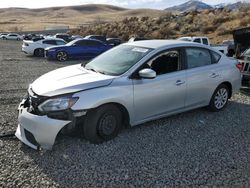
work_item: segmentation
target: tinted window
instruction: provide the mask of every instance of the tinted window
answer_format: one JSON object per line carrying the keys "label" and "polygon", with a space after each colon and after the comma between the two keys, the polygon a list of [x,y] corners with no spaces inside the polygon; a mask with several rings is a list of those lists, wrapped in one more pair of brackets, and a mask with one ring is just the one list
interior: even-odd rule
{"label": "tinted window", "polygon": [[9,36],[13,36],[16,37],[18,35],[11,34],[13,35],[9,35]]}
{"label": "tinted window", "polygon": [[203,44],[208,45],[208,40],[205,38],[202,39],[203,43]]}
{"label": "tinted window", "polygon": [[97,41],[88,41],[88,46],[102,46],[102,43],[101,43]]}
{"label": "tinted window", "polygon": [[65,45],[65,42],[63,41],[57,40],[56,43],[58,45]]}
{"label": "tinted window", "polygon": [[199,67],[207,65],[210,65],[212,61],[211,58],[211,56],[208,50],[207,49],[199,48],[187,48],[186,51],[187,65],[189,69],[192,68]]}
{"label": "tinted window", "polygon": [[158,75],[160,75],[173,72],[180,70],[180,64],[179,51],[177,50],[173,50],[165,52],[154,59],[148,63],[147,67],[143,67],[145,68],[149,68],[153,69],[156,73]]}
{"label": "tinted window", "polygon": [[56,41],[54,40],[45,40],[47,41],[43,41],[43,44],[56,45]]}
{"label": "tinted window", "polygon": [[81,40],[74,43],[78,46],[88,46],[88,41],[86,40]]}
{"label": "tinted window", "polygon": [[221,57],[221,55],[213,51],[211,51],[212,61],[213,64],[218,63]]}
{"label": "tinted window", "polygon": [[195,39],[194,38],[194,42],[199,43],[201,43],[201,39],[199,38]]}

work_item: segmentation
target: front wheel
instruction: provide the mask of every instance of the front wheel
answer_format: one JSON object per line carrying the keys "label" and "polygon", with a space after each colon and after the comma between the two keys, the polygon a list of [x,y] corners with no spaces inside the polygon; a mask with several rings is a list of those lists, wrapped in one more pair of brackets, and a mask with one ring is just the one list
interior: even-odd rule
{"label": "front wheel", "polygon": [[58,52],[56,56],[57,60],[62,62],[68,60],[68,56],[66,52],[61,51],[59,52]]}
{"label": "front wheel", "polygon": [[210,101],[210,102],[209,106],[208,106],[211,111],[217,112],[225,108],[228,102],[229,96],[229,90],[227,86],[223,84],[219,86],[218,86],[213,95]]}
{"label": "front wheel", "polygon": [[113,139],[117,136],[120,130],[122,122],[122,114],[118,107],[114,105],[110,104],[111,105],[105,105],[87,113],[84,124],[83,129],[83,134],[86,139],[92,143],[96,143],[96,144]]}

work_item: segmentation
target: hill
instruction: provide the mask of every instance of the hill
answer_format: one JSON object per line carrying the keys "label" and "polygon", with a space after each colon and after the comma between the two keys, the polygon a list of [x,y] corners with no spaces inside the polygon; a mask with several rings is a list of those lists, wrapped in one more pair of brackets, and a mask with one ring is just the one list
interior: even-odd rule
{"label": "hill", "polygon": [[0,18],[1,16],[0,25],[0,31],[22,31],[41,30],[48,26],[54,26],[61,25],[68,26],[71,28],[75,28],[80,26],[78,25],[83,25],[91,23],[110,22],[117,21],[125,18],[126,17],[136,16],[140,17],[145,16],[156,17],[165,13],[161,10],[144,9],[140,9],[132,10],[110,5],[92,4],[75,6],[61,7],[57,7],[37,9],[14,8],[10,8],[0,9]]}
{"label": "hill", "polygon": [[94,25],[75,30],[71,33],[84,35],[97,34],[105,35],[109,37],[119,37],[126,41],[131,37],[136,35],[141,37],[159,39],[172,39],[177,38],[183,36],[208,36],[213,43],[219,43],[227,39],[232,39],[232,30],[237,29],[235,28],[250,26],[250,7],[245,7],[240,9],[240,11],[234,11],[226,9],[212,9],[200,11],[192,11],[184,13],[178,14],[173,13],[169,12],[165,12],[165,14],[158,17],[134,17],[126,18],[121,21],[117,22],[101,24]]}
{"label": "hill", "polygon": [[173,12],[189,12],[195,10],[199,11],[204,10],[214,9],[223,8],[230,10],[238,10],[247,4],[240,1],[235,3],[223,3],[213,6],[205,3],[199,0],[189,0],[190,1],[186,1],[188,2],[176,6],[170,7],[166,9],[165,10]]}

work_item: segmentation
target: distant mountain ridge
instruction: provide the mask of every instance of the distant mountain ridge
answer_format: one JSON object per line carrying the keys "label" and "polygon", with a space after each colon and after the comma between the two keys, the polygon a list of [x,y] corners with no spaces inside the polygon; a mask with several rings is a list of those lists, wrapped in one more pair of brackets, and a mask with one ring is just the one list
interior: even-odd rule
{"label": "distant mountain ridge", "polygon": [[246,4],[248,4],[240,1],[235,3],[223,3],[213,6],[205,3],[199,0],[189,0],[187,2],[176,6],[170,7],[164,10],[175,12],[189,12],[193,10],[198,10],[198,11],[210,9],[223,8],[225,8],[231,10],[237,10]]}

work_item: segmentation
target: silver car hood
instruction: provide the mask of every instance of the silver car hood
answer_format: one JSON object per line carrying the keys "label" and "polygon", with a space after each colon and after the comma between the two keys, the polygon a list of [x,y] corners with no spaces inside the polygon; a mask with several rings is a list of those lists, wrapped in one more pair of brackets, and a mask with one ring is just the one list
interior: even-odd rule
{"label": "silver car hood", "polygon": [[34,93],[38,95],[45,96],[52,96],[70,93],[77,92],[83,90],[91,89],[93,88],[106,86],[110,84],[114,78],[114,76],[111,76],[105,75],[84,69],[81,65],[72,65],[74,66],[70,66],[58,69],[45,74],[40,77],[31,84],[31,87]]}

